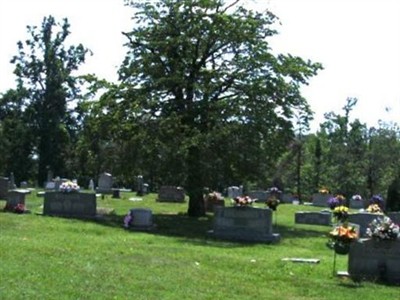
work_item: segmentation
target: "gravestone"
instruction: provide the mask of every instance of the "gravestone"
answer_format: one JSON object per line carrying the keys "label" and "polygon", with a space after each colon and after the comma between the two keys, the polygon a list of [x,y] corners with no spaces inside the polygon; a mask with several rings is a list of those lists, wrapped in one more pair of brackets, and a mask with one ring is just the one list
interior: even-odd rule
{"label": "gravestone", "polygon": [[137,178],[137,196],[143,196],[144,194],[144,190],[143,192],[144,187],[143,186],[144,184],[143,177],[142,175],[138,175]]}
{"label": "gravestone", "polygon": [[183,189],[184,188],[173,186],[162,186],[159,191],[158,197],[157,200],[159,202],[184,202],[185,200],[185,193]]}
{"label": "gravestone", "polygon": [[16,189],[17,187],[15,183],[15,179],[14,174],[13,172],[10,173],[9,182],[9,188],[12,189]]}
{"label": "gravestone", "polygon": [[[292,204],[294,199],[295,198],[291,195],[293,194],[282,193],[280,199],[281,203],[288,203]],[[295,199],[298,200],[298,198]]]}
{"label": "gravestone", "polygon": [[225,206],[225,202],[223,196],[220,194],[222,193],[215,192],[207,194],[204,199],[205,201],[205,207],[206,211],[211,212],[213,212],[216,205],[217,206]]}
{"label": "gravestone", "polygon": [[132,217],[132,221],[130,227],[130,229],[143,230],[148,230],[153,228],[153,219],[152,212],[150,209],[140,208],[130,209],[130,213]]}
{"label": "gravestone", "polygon": [[330,211],[312,212],[307,212],[299,211],[295,213],[295,223],[298,224],[320,225],[326,226],[330,226],[332,223],[332,214]]}
{"label": "gravestone", "polygon": [[243,192],[243,189],[239,187],[235,186],[231,186],[227,188],[227,195],[228,197],[233,199],[237,197],[242,196]]}
{"label": "gravestone", "polygon": [[357,281],[364,280],[370,280],[375,281],[377,280],[394,284],[400,284],[400,239],[394,240],[395,241],[387,240],[362,239],[350,244],[350,249],[348,261],[348,272],[351,278]]}
{"label": "gravestone", "polygon": [[247,193],[246,194],[252,199],[258,199],[255,201],[260,202],[265,202],[268,198],[268,193],[267,191],[259,190],[253,190],[255,191],[250,191]]}
{"label": "gravestone", "polygon": [[312,199],[312,204],[313,206],[324,207],[328,207],[328,200],[334,196],[330,194],[324,194],[316,193],[318,194],[313,194]]}
{"label": "gravestone", "polygon": [[9,179],[6,177],[0,177],[0,199],[6,200],[7,199],[7,195],[9,190]]}
{"label": "gravestone", "polygon": [[73,192],[69,193],[57,192],[46,192],[44,196],[44,202],[43,215],[50,215],[70,217],[92,217],[96,216],[96,195],[91,193],[85,193]]}
{"label": "gravestone", "polygon": [[95,189],[94,183],[93,179],[90,179],[89,183],[88,188],[90,191],[94,191]]}
{"label": "gravestone", "polygon": [[113,183],[113,179],[111,174],[107,173],[103,173],[99,176],[98,183],[98,188],[97,186],[96,191],[97,193],[106,194],[111,194],[113,193],[112,189]]}
{"label": "gravestone", "polygon": [[22,189],[15,189],[10,191],[9,191],[6,198],[7,198],[6,207],[5,205],[5,210],[12,211],[18,204],[22,204],[25,205],[25,197],[26,195],[31,193],[31,191],[30,190]]}
{"label": "gravestone", "polygon": [[223,239],[236,241],[253,242],[278,242],[280,239],[280,234],[273,233],[272,224],[272,210],[268,209],[248,207],[228,207],[216,206],[214,212],[214,219],[213,230],[209,232],[210,235],[218,239]]}
{"label": "gravestone", "polygon": [[55,186],[56,186],[54,181],[49,181],[45,183],[45,190],[55,190]]}
{"label": "gravestone", "polygon": [[22,181],[20,184],[20,188],[23,189],[27,189],[28,187],[28,182],[26,181]]}
{"label": "gravestone", "polygon": [[360,237],[367,237],[366,231],[370,223],[375,219],[384,215],[380,214],[376,214],[364,212],[359,212],[361,213],[352,213],[348,215],[348,221],[352,223],[354,223],[360,225]]}
{"label": "gravestone", "polygon": [[149,192],[149,184],[145,183],[143,185],[143,194],[148,194]]}
{"label": "gravestone", "polygon": [[350,198],[349,203],[349,208],[358,209],[363,209],[365,207],[365,203],[364,199],[360,200],[357,200]]}

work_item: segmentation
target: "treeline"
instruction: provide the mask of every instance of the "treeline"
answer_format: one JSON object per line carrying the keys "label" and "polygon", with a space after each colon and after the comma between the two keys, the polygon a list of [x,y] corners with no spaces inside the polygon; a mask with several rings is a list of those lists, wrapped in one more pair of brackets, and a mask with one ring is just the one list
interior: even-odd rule
{"label": "treeline", "polygon": [[67,47],[66,40],[70,33],[68,20],[58,23],[51,16],[44,18],[41,27],[28,26],[29,38],[17,44],[18,52],[13,59],[17,86],[0,96],[0,172],[6,176],[13,172],[17,183],[25,180],[41,187],[49,170],[60,177],[77,178],[82,187],[105,171],[114,174],[119,186],[134,187],[136,175],[142,175],[153,191],[162,185],[183,185],[190,196],[188,212],[191,216],[203,215],[203,187],[221,191],[229,185],[243,185],[248,189],[280,186],[287,192],[299,193],[305,199],[323,185],[346,195],[383,193],[399,173],[400,149],[398,127],[383,123],[379,128],[368,128],[358,120],[350,122],[350,113],[357,100],[349,99],[342,114],[329,113],[317,134],[310,134],[307,128],[313,112],[299,90],[323,65],[288,54],[273,54],[267,40],[278,32],[274,28],[277,18],[269,11],[261,13],[246,10],[235,1],[225,4],[221,1],[182,1],[160,0],[153,4],[140,1],[125,1],[135,12],[133,30],[125,33],[127,53],[118,71],[119,80],[116,84],[99,79],[92,74],[77,77],[76,72],[91,52],[81,44]]}

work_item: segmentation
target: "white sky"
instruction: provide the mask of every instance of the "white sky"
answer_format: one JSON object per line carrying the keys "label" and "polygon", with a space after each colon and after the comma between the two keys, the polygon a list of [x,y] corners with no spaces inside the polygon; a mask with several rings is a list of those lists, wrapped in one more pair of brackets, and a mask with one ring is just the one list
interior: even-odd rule
{"label": "white sky", "polygon": [[[279,34],[271,40],[271,46],[275,52],[288,53],[323,64],[325,69],[310,81],[309,86],[302,88],[303,94],[307,99],[315,113],[315,120],[312,124],[312,130],[317,129],[319,123],[323,121],[323,114],[330,111],[341,113],[347,97],[357,97],[359,101],[351,115],[374,127],[379,119],[400,123],[400,0],[242,0],[245,4],[258,9],[269,9],[279,17],[282,24],[279,28]],[[116,72],[125,54],[125,49],[121,46],[126,41],[120,32],[128,30],[134,25],[131,20],[132,10],[123,5],[123,0],[0,0],[0,93],[15,87],[15,78],[13,74],[13,65],[8,62],[17,52],[16,42],[28,38],[26,26],[31,25],[41,26],[43,17],[53,15],[59,22],[66,16],[71,24],[69,42],[75,44],[80,43],[92,50],[94,54],[80,70],[86,73],[94,73],[101,78],[116,80]]]}

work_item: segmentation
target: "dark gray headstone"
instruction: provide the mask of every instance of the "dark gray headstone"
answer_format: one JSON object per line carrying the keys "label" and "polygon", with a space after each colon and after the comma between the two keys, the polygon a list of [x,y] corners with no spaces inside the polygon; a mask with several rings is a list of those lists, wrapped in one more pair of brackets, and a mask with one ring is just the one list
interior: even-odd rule
{"label": "dark gray headstone", "polygon": [[361,213],[352,213],[348,215],[348,220],[349,222],[354,223],[360,225],[360,237],[367,237],[366,231],[370,223],[375,219],[384,216],[381,214],[376,214],[364,212],[359,212]]}
{"label": "dark gray headstone", "polygon": [[132,217],[132,221],[131,225],[132,229],[149,229],[153,227],[153,218],[151,209],[141,208],[130,209],[130,213]]}
{"label": "dark gray headstone", "polygon": [[295,223],[298,224],[320,225],[330,226],[332,223],[332,213],[328,211],[329,212],[306,212],[300,211],[295,213]]}
{"label": "dark gray headstone", "polygon": [[378,280],[394,284],[400,284],[400,241],[399,239],[392,241],[382,241],[371,239],[362,239],[356,242],[352,243],[351,242],[348,263],[348,272],[352,278],[358,281],[361,280],[370,280],[374,281]]}
{"label": "dark gray headstone", "polygon": [[280,234],[273,234],[272,221],[272,210],[268,209],[248,207],[227,207],[217,206],[214,211],[214,218],[213,231],[209,233],[216,238],[230,240],[254,242],[276,242],[280,240]]}
{"label": "dark gray headstone", "polygon": [[6,198],[7,198],[7,200],[5,210],[13,210],[18,204],[22,204],[25,205],[25,196],[28,194],[30,194],[30,190],[27,190],[19,189],[17,190],[13,190],[9,191]]}
{"label": "dark gray headstone", "polygon": [[170,186],[162,186],[159,191],[158,197],[157,201],[162,202],[184,202],[185,200],[185,194],[184,190],[180,187]]}
{"label": "dark gray headstone", "polygon": [[312,204],[313,206],[324,207],[328,207],[328,200],[334,195],[328,194],[324,194],[316,193],[318,194],[313,194],[312,200]]}
{"label": "dark gray headstone", "polygon": [[365,200],[358,200],[350,199],[349,202],[349,207],[355,209],[363,209],[365,206]]}
{"label": "dark gray headstone", "polygon": [[0,199],[7,199],[7,196],[9,188],[9,179],[5,177],[0,177]]}
{"label": "dark gray headstone", "polygon": [[113,179],[111,174],[107,173],[102,173],[99,177],[98,182],[98,186],[96,190],[99,193],[107,194],[111,194],[113,193],[112,189],[113,183]]}
{"label": "dark gray headstone", "polygon": [[246,194],[252,199],[257,199],[257,202],[265,202],[268,198],[268,193],[267,191],[259,190],[253,190],[255,191],[250,191]]}
{"label": "dark gray headstone", "polygon": [[44,196],[44,204],[43,215],[53,215],[71,217],[92,217],[96,216],[96,198],[95,194],[74,192],[70,193],[56,192],[46,192]]}

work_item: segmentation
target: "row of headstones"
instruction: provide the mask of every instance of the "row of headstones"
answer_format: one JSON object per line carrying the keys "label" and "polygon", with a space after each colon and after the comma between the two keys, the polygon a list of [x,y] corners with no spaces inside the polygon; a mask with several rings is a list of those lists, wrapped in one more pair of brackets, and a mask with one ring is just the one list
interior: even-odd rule
{"label": "row of headstones", "polygon": [[[314,194],[312,197],[312,204],[313,206],[324,207],[328,207],[328,200],[333,197],[335,197],[331,194]],[[364,199],[360,201],[361,200],[356,200],[351,198],[348,203],[349,207],[349,208],[358,209],[366,208],[368,206],[368,202]]]}
{"label": "row of headstones", "polygon": [[[400,238],[393,241],[379,241],[368,238],[367,229],[370,223],[375,219],[382,215],[370,213],[361,212],[359,213],[351,213],[348,217],[348,222],[356,226],[358,230],[361,239],[355,242],[350,244],[350,249],[348,263],[348,274],[355,280],[377,280],[394,284],[400,284]],[[321,225],[332,226],[332,213],[329,211],[322,211],[320,212],[296,212],[295,217],[295,223],[300,224]],[[400,212],[389,212],[386,214],[395,224],[400,224]]]}
{"label": "row of headstones", "polygon": [[[265,202],[270,196],[270,192],[267,190],[253,190],[246,192],[246,195],[253,199],[257,199],[258,202]],[[236,186],[231,186],[227,188],[227,197],[230,198],[234,199],[235,198],[243,195],[243,188],[241,185],[240,187]],[[283,203],[291,203],[299,199],[294,199],[292,195],[290,194],[289,194],[282,193],[278,196],[282,204]]]}
{"label": "row of headstones", "polygon": [[[331,211],[324,210],[319,212],[309,212],[299,211],[295,213],[295,223],[298,224],[319,225],[328,226],[333,226],[333,216]],[[376,218],[380,216],[379,214],[370,213],[366,212],[360,212],[356,213],[352,213],[348,215],[348,222],[360,225],[360,237],[366,237],[366,232],[369,224]],[[394,223],[400,224],[400,212],[388,212],[386,215],[391,218]]]}

